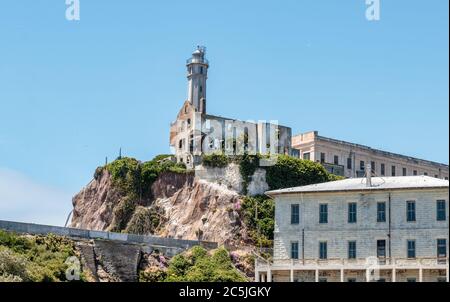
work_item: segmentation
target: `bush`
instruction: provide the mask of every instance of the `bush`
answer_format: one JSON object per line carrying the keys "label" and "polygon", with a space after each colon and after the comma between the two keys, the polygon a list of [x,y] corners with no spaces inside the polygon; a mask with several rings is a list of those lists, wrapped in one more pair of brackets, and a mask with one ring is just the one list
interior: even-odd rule
{"label": "bush", "polygon": [[225,154],[221,153],[213,153],[215,154],[204,155],[202,159],[202,164],[207,167],[222,168],[226,167],[229,163],[229,159]]}
{"label": "bush", "polygon": [[113,213],[113,217],[111,225],[109,230],[113,232],[120,232],[126,228],[128,223],[132,217],[136,207],[135,196],[126,196],[120,200],[119,204],[114,208]]}
{"label": "bush", "polygon": [[180,282],[184,281],[189,282],[241,282],[248,281],[233,267],[229,253],[223,248],[221,248],[209,253],[202,247],[198,246],[193,248],[187,252],[173,257],[169,264],[166,281],[175,282]]}
{"label": "bush", "polygon": [[164,282],[167,277],[167,271],[161,268],[157,267],[151,267],[143,271],[142,270],[139,274],[139,282]]}
{"label": "bush", "polygon": [[155,208],[147,208],[140,206],[136,208],[136,209],[127,226],[125,230],[126,233],[129,233],[143,235],[152,234],[158,227],[160,223],[160,215]]}
{"label": "bush", "polygon": [[67,258],[75,255],[75,248],[73,242],[66,238],[54,235],[40,236],[22,236],[7,232],[0,231],[0,280],[9,281],[55,282],[66,281],[65,274],[67,267],[65,262]]}
{"label": "bush", "polygon": [[300,159],[284,155],[280,155],[275,165],[266,168],[267,172],[266,177],[267,182],[271,190],[300,186],[325,182],[329,181],[330,175],[323,166],[318,163],[312,161]]}
{"label": "bush", "polygon": [[249,229],[249,235],[256,245],[261,245],[265,247],[270,247],[272,244],[274,228],[275,210],[275,205],[273,200],[265,196],[256,196],[254,197],[244,197],[241,207],[241,214],[245,223]]}

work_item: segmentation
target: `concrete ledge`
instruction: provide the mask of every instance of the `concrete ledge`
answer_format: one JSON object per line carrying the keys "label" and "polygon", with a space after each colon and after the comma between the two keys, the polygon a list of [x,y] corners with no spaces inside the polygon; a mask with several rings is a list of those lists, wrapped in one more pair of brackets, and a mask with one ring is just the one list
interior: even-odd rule
{"label": "concrete ledge", "polygon": [[0,229],[18,233],[34,234],[39,235],[55,234],[55,235],[88,239],[101,239],[125,242],[152,246],[170,248],[174,250],[184,250],[199,245],[209,249],[213,249],[218,247],[218,243],[190,240],[186,240],[151,236],[147,236],[132,234],[117,233],[80,229],[52,226],[6,221],[0,220]]}

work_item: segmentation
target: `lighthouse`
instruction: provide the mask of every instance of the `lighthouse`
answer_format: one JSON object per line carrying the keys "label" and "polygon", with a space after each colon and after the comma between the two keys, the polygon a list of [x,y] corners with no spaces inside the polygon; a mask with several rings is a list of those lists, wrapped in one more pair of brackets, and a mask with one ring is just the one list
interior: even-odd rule
{"label": "lighthouse", "polygon": [[193,52],[192,57],[187,60],[188,96],[188,100],[193,106],[197,112],[206,113],[206,84],[208,72],[209,64],[208,60],[205,58],[206,52],[206,48],[202,46],[198,46],[196,50]]}

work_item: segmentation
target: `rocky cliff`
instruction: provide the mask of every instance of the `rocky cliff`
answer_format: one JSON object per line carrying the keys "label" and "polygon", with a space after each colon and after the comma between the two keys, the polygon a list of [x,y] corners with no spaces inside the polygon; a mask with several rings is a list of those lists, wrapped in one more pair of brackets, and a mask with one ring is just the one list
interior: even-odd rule
{"label": "rocky cliff", "polygon": [[[193,174],[185,173],[162,172],[152,184],[150,197],[139,198],[133,201],[135,204],[150,210],[156,209],[159,216],[158,226],[154,230],[154,235],[183,239],[198,239],[217,242],[221,244],[244,245],[248,242],[247,230],[240,217],[241,197],[234,191],[228,189],[224,186],[202,180],[196,179]],[[96,173],[96,178],[91,182],[73,198],[74,211],[71,225],[72,227],[96,230],[109,230],[113,224],[115,213],[123,200],[126,196],[116,187],[108,170],[104,169],[101,173]]]}

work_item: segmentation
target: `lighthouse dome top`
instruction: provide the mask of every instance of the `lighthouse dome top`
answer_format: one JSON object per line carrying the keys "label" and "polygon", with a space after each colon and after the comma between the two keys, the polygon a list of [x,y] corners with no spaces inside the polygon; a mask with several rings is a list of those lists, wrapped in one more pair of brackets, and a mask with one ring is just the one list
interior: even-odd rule
{"label": "lighthouse dome top", "polygon": [[204,64],[209,65],[209,63],[207,59],[205,57],[206,51],[206,47],[202,46],[197,46],[197,48],[193,53],[191,58],[187,60],[187,64],[193,64],[197,63],[200,64]]}

